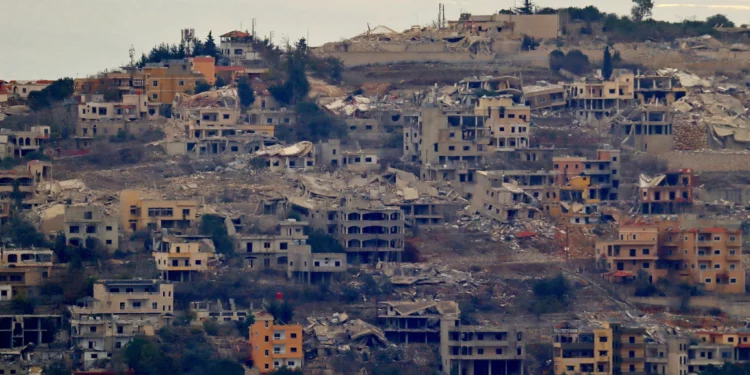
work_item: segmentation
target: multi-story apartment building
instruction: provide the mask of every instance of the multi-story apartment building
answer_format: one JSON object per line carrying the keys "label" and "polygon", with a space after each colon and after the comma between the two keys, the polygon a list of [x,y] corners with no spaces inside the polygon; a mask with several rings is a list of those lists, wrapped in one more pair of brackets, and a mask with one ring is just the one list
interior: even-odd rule
{"label": "multi-story apartment building", "polygon": [[256,128],[254,126],[240,123],[240,104],[237,90],[229,87],[208,91],[193,95],[181,94],[176,95],[173,104],[173,114],[172,121],[178,128],[184,128],[189,138],[196,139],[203,139],[213,137],[222,137],[234,135]]}
{"label": "multi-story apartment building", "polygon": [[662,154],[672,151],[674,146],[673,127],[673,117],[671,113],[671,107],[659,104],[645,104],[640,106],[625,109],[621,115],[613,119],[612,124],[612,132],[623,139],[622,144],[630,146],[636,151],[657,154]]}
{"label": "multi-story apartment building", "polygon": [[528,85],[523,87],[523,92],[526,99],[526,103],[530,108],[532,110],[539,110],[561,108],[565,107],[566,103],[565,96],[565,88],[561,85],[552,84],[545,82],[537,82],[537,85]]}
{"label": "multi-story apartment building", "polygon": [[315,153],[316,159],[316,164],[322,166],[330,166],[336,168],[341,168],[361,172],[380,169],[378,150],[372,149],[355,149],[350,146],[344,145],[337,139],[332,139],[325,142],[321,142],[315,145],[316,149]]}
{"label": "multi-story apartment building", "polygon": [[679,85],[679,80],[675,79],[670,75],[662,75],[647,73],[642,74],[638,74],[634,76],[634,89],[636,98],[643,104],[653,104],[669,106],[687,94],[687,89]]}
{"label": "multi-story apartment building", "polygon": [[151,333],[168,324],[174,313],[173,285],[157,280],[105,280],[94,283],[93,296],[80,299],[75,306],[68,306],[71,314],[70,326],[72,343],[83,350],[84,363],[91,363],[111,356],[113,352],[123,347],[137,335]]}
{"label": "multi-story apartment building", "polygon": [[4,144],[0,148],[6,153],[5,157],[11,156],[17,158],[23,157],[33,152],[39,152],[49,141],[51,133],[51,127],[44,125],[36,125],[31,127],[28,131],[19,131],[11,130],[2,132],[4,136],[0,140],[0,144]]}
{"label": "multi-story apartment building", "polygon": [[199,279],[213,268],[215,259],[215,248],[210,236],[190,235],[178,235],[170,234],[166,228],[153,236],[152,254],[157,268],[161,275],[161,279],[176,282],[187,282]]}
{"label": "multi-story apartment building", "polygon": [[580,324],[562,323],[554,328],[553,359],[555,373],[605,375],[650,374],[687,375],[688,338],[683,336],[666,335],[657,340],[648,335],[645,328],[636,326],[624,326],[616,321],[601,323],[594,320]]}
{"label": "multi-story apartment building", "polygon": [[270,235],[251,234],[247,235],[238,235],[236,240],[237,252],[242,253],[247,265],[251,268],[263,269],[267,268],[286,269],[288,278],[303,278],[308,282],[329,279],[335,274],[346,271],[347,261],[345,253],[320,252],[314,253],[307,241],[308,237],[305,232],[308,222],[300,222],[290,219],[279,223],[278,234]]}
{"label": "multi-story apartment building", "polygon": [[668,171],[667,173],[650,178],[644,175],[640,175],[638,190],[638,200],[640,205],[639,209],[642,214],[672,214],[689,213],[692,209],[694,194],[695,177],[692,169],[682,169],[680,170]]}
{"label": "multi-story apartment building", "polygon": [[624,109],[634,101],[635,97],[634,85],[635,75],[631,72],[625,73],[617,73],[608,81],[587,79],[569,84],[566,88],[566,95],[569,108],[573,109],[575,117],[584,121],[591,121],[606,120],[616,116],[619,111]]}
{"label": "multi-story apartment building", "polygon": [[172,104],[177,94],[180,93],[193,92],[198,81],[203,80],[207,80],[205,75],[194,70],[194,63],[189,59],[184,59],[180,60],[169,60],[158,63],[151,63],[146,65],[143,69],[145,76],[145,85],[146,93],[150,101],[162,104]]}
{"label": "multi-story apartment building", "polygon": [[[372,201],[344,192],[324,191],[320,188],[315,179],[302,176],[301,181],[304,186],[304,196],[290,198],[293,210],[301,215],[313,228],[320,229],[335,237],[346,250],[348,264],[367,263],[379,260],[388,261],[400,261],[400,255],[404,249],[404,215],[399,206],[388,206],[379,201]],[[328,194],[328,196],[318,194]]]}
{"label": "multi-story apartment building", "polygon": [[675,279],[680,282],[700,284],[708,291],[724,294],[745,293],[745,273],[741,265],[742,243],[742,232],[740,222],[699,219],[685,215],[675,220],[666,220],[653,224],[623,224],[620,228],[619,239],[612,241],[598,241],[596,247],[597,263],[609,272],[605,275],[613,282],[634,279],[642,270],[648,277],[650,282],[656,283],[659,278]]}
{"label": "multi-story apartment building", "polygon": [[[150,103],[146,94],[139,91],[134,94],[123,94],[121,100],[116,102],[111,102],[105,101],[103,95],[95,95],[91,100],[78,105],[78,119],[82,122],[98,121],[105,120],[110,121],[119,120],[124,121],[147,120],[153,120],[159,116],[158,108],[158,104]],[[96,128],[95,127],[90,136],[97,136]]]}
{"label": "multi-story apartment building", "polygon": [[263,374],[274,371],[281,367],[287,367],[291,369],[302,368],[304,361],[304,356],[302,344],[303,333],[301,325],[293,324],[282,325],[275,323],[273,316],[265,312],[261,312],[254,315],[254,322],[249,329],[250,357],[252,361],[252,366]]}
{"label": "multi-story apartment building", "polygon": [[508,222],[517,219],[535,218],[541,215],[539,201],[544,198],[552,185],[553,174],[546,171],[477,171],[476,176],[476,182],[474,192],[472,193],[471,210],[501,222]]}
{"label": "multi-story apartment building", "polygon": [[[750,329],[745,328],[727,331],[705,331],[697,333],[698,348],[704,344],[712,345],[716,344],[733,347],[733,353],[731,358],[727,359],[725,354],[720,355],[725,361],[740,362],[746,362],[750,361]],[[696,358],[706,358],[707,356],[702,357],[699,353]]]}
{"label": "multi-story apartment building", "polygon": [[73,246],[80,247],[87,246],[86,240],[91,239],[95,239],[102,245],[111,251],[117,250],[119,245],[119,233],[118,219],[107,214],[102,206],[93,204],[75,204],[65,206],[64,221],[64,232],[67,242]]}
{"label": "multi-story apartment building", "polygon": [[147,229],[154,231],[164,228],[171,229],[176,232],[181,228],[186,228],[191,226],[195,221],[199,205],[197,201],[191,200],[176,200],[146,199],[142,198],[139,191],[129,190],[123,190],[120,194],[120,224],[124,231],[130,232]]}
{"label": "multi-story apartment building", "polygon": [[44,249],[9,249],[0,249],[0,286],[3,288],[0,291],[0,298],[11,298],[19,294],[30,296],[34,296],[39,294],[41,287],[51,276],[53,272],[53,266],[54,254],[52,250]]}
{"label": "multi-story apartment building", "polygon": [[570,186],[572,180],[582,177],[587,178],[588,183],[580,186],[585,186],[586,190],[575,189],[567,196],[561,191],[560,199],[564,201],[580,199],[585,202],[597,202],[605,200],[617,200],[620,183],[620,150],[614,149],[601,149],[596,151],[596,159],[588,159],[584,157],[553,157],[553,171],[557,173],[555,177],[555,184],[563,187]]}
{"label": "multi-story apartment building", "polygon": [[275,145],[257,151],[254,155],[258,156],[266,161],[266,165],[271,171],[278,172],[287,172],[304,171],[309,170],[315,167],[315,148],[313,143],[308,141],[302,141],[289,146]]}
{"label": "multi-story apartment building", "polygon": [[12,87],[12,93],[22,98],[27,98],[31,92],[38,91],[42,90],[53,83],[55,81],[49,80],[23,81],[15,81],[9,81],[9,86]]}
{"label": "multi-story apartment building", "polygon": [[[57,330],[62,328],[62,316],[58,315],[38,315],[24,314],[22,315],[0,315],[0,349],[5,351],[5,354],[10,354],[18,351],[27,346],[41,346],[55,342]],[[0,369],[7,369],[1,362],[0,363]],[[8,373],[13,374],[10,370]]]}
{"label": "multi-story apartment building", "polygon": [[513,328],[469,325],[462,325],[456,315],[453,319],[441,319],[440,340],[441,370],[443,374],[452,374],[456,370],[458,374],[465,375],[496,374],[495,373],[524,375],[525,342],[522,331]]}
{"label": "multi-story apartment building", "polygon": [[382,322],[383,330],[387,339],[392,342],[409,343],[435,343],[440,342],[440,319],[450,319],[452,323],[459,314],[459,308],[457,303],[453,301],[426,301],[422,302],[400,301],[381,302],[378,311],[378,319]]}

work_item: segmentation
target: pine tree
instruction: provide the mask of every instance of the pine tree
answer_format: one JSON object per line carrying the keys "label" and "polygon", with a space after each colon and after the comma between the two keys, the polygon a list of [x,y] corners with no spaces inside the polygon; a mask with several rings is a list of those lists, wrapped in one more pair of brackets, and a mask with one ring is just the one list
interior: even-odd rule
{"label": "pine tree", "polygon": [[215,58],[217,57],[218,53],[217,47],[211,31],[210,31],[208,35],[205,43],[203,46],[203,55],[211,56]]}
{"label": "pine tree", "polygon": [[534,5],[532,1],[530,0],[524,0],[523,5],[517,11],[521,14],[534,14]]}
{"label": "pine tree", "polygon": [[218,88],[222,88],[223,87],[227,85],[221,76],[217,76],[214,86]]}
{"label": "pine tree", "polygon": [[605,80],[609,80],[612,74],[613,70],[613,65],[612,56],[609,50],[609,47],[607,46],[604,51],[603,61],[602,68],[602,75]]}

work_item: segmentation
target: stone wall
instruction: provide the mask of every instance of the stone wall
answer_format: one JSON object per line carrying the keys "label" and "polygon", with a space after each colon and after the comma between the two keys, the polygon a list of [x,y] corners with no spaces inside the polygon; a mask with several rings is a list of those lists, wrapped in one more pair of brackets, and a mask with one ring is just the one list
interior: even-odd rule
{"label": "stone wall", "polygon": [[722,172],[745,171],[750,171],[750,152],[743,151],[731,152],[694,151],[692,152],[672,152],[661,156],[668,162],[669,169],[676,169],[691,168],[697,172]]}

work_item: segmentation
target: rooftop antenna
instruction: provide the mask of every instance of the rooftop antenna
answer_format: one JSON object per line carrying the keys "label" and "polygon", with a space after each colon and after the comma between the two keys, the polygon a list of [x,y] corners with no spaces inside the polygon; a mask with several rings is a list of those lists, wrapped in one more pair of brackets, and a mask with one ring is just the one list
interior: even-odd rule
{"label": "rooftop antenna", "polygon": [[252,26],[251,31],[252,29],[252,37],[255,38],[256,28],[256,18],[252,18]]}
{"label": "rooftop antenna", "polygon": [[131,46],[129,50],[130,63],[130,67],[136,66],[135,65],[135,59],[134,61],[135,52],[134,47],[131,43]]}

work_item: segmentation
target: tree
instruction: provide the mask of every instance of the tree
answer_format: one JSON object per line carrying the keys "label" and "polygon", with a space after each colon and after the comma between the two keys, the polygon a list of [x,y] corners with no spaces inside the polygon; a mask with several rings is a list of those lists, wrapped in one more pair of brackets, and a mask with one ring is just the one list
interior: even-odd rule
{"label": "tree", "polygon": [[711,16],[706,19],[706,23],[711,27],[729,27],[727,28],[735,27],[735,24],[724,15],[722,14],[717,14],[712,16]]}
{"label": "tree", "polygon": [[314,253],[343,253],[346,251],[341,244],[333,237],[328,234],[324,231],[320,229],[317,229],[309,233],[307,242],[311,247],[311,251]]}
{"label": "tree", "polygon": [[227,85],[221,76],[217,76],[214,86],[217,88],[221,88]]}
{"label": "tree", "polygon": [[317,104],[305,101],[299,103],[295,106],[296,118],[296,123],[292,126],[276,127],[276,137],[285,141],[295,141],[306,140],[314,142],[323,141],[332,138],[341,138],[346,136],[346,126],[340,119],[334,118],[320,108]]}
{"label": "tree", "polygon": [[212,56],[212,57],[216,58],[218,55],[218,50],[211,31],[209,31],[205,44],[203,46],[202,51],[202,55]]}
{"label": "tree", "polygon": [[612,74],[613,70],[613,65],[612,56],[609,50],[609,46],[607,46],[604,51],[602,67],[602,75],[605,80],[609,80]]}
{"label": "tree", "polygon": [[534,14],[534,7],[535,7],[532,1],[530,0],[523,0],[523,5],[517,9],[518,13],[521,14],[528,14],[526,15]]}
{"label": "tree", "polygon": [[289,367],[283,366],[274,371],[268,374],[271,375],[303,375],[303,374],[302,370],[298,368],[292,369],[289,368]]}
{"label": "tree", "polygon": [[554,50],[548,55],[550,69],[553,71],[558,71],[563,66],[563,62],[565,58],[565,53],[559,50]]}
{"label": "tree", "polygon": [[213,242],[217,253],[224,254],[232,254],[234,251],[233,243],[228,234],[224,218],[217,215],[208,214],[201,217],[200,232],[203,235],[211,236]]}
{"label": "tree", "polygon": [[56,237],[54,246],[53,251],[57,258],[59,263],[67,263],[70,259],[70,255],[65,234],[61,231]]}
{"label": "tree", "polygon": [[243,367],[239,364],[235,362],[228,360],[224,359],[213,362],[208,366],[207,374],[226,375],[244,375],[245,372]]}
{"label": "tree", "polygon": [[67,367],[64,362],[60,361],[59,362],[55,362],[45,367],[43,371],[43,375],[70,375],[71,371]]}
{"label": "tree", "polygon": [[255,100],[254,90],[250,84],[248,77],[242,77],[238,80],[237,89],[240,100],[241,105],[245,107],[249,107]]}
{"label": "tree", "polygon": [[294,52],[290,54],[287,60],[287,78],[285,85],[289,94],[289,104],[295,104],[302,101],[306,97],[310,90],[310,85],[306,75],[306,70],[308,59],[308,48],[305,38],[301,38],[295,45]]}
{"label": "tree", "polygon": [[286,324],[291,323],[294,315],[294,307],[288,302],[286,300],[282,301],[272,300],[266,310],[270,314],[274,317],[274,321],[278,324]]}
{"label": "tree", "polygon": [[182,374],[182,368],[177,360],[170,357],[154,342],[141,337],[137,337],[125,346],[123,353],[125,359],[126,365],[139,375]]}
{"label": "tree", "polygon": [[654,4],[654,0],[633,0],[634,5],[631,10],[631,16],[633,21],[640,22],[647,19],[651,17]]}
{"label": "tree", "polygon": [[194,93],[197,94],[205,92],[211,90],[211,85],[206,82],[207,81],[201,80],[196,82],[196,87],[195,85]]}

